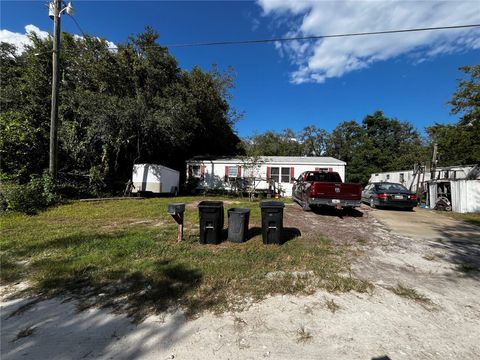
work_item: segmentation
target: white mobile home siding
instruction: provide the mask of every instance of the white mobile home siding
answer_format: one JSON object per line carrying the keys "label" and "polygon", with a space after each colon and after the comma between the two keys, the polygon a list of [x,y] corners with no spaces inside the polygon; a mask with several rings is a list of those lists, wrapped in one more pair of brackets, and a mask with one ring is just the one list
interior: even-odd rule
{"label": "white mobile home siding", "polygon": [[[378,182],[388,182],[399,183],[412,190],[413,191],[417,191],[417,182],[421,187],[422,184],[431,180],[431,173],[427,170],[424,174],[420,173],[415,175],[413,170],[405,170],[401,171],[396,171],[377,173],[371,174],[369,181],[369,183]],[[457,166],[459,167],[440,168],[442,167],[437,168],[435,175],[435,179],[464,179],[468,173],[473,168],[470,166]]]}

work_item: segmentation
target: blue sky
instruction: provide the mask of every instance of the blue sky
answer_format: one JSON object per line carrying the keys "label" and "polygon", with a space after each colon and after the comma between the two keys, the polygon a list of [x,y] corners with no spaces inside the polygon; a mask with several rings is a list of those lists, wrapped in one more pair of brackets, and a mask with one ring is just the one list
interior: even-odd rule
{"label": "blue sky", "polygon": [[[480,29],[465,31],[447,31],[427,34],[387,35],[365,38],[334,39],[319,42],[279,44],[234,45],[217,47],[176,48],[171,51],[182,67],[188,69],[197,64],[206,70],[216,63],[222,70],[232,65],[236,74],[234,97],[230,104],[245,115],[236,125],[239,136],[246,136],[267,130],[279,130],[289,127],[296,131],[311,123],[330,131],[340,122],[354,119],[360,122],[364,116],[378,109],[383,110],[386,115],[411,122],[420,130],[436,122],[447,123],[457,121],[449,112],[448,102],[462,74],[458,70],[459,66],[478,64],[480,57]],[[222,40],[238,40],[255,38],[385,30],[414,27],[459,25],[469,23],[480,23],[480,1],[434,3],[430,1],[403,1],[396,7],[390,2],[358,2],[337,2],[329,1],[299,2],[261,0],[257,1],[172,2],[158,1],[74,1],[76,13],[75,17],[85,32],[118,43],[123,42],[129,35],[141,32],[148,24],[160,33],[160,43],[165,44]],[[25,33],[25,26],[34,25],[42,31],[52,32],[53,24],[47,15],[46,1],[1,1],[1,20],[2,38]],[[73,20],[64,15],[62,22],[62,31],[81,34]]]}

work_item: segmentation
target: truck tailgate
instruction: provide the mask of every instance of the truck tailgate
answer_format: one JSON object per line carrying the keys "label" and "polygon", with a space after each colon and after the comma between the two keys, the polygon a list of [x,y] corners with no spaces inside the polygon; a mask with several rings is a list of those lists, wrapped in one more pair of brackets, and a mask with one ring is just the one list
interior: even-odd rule
{"label": "truck tailgate", "polygon": [[314,182],[310,188],[310,197],[324,198],[356,200],[361,200],[361,187],[359,184],[351,183],[343,183],[321,182]]}

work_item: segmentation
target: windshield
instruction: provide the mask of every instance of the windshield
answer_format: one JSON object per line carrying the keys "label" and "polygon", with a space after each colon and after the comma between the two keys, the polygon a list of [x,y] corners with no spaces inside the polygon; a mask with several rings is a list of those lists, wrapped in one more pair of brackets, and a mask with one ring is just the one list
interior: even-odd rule
{"label": "windshield", "polygon": [[315,173],[309,173],[307,176],[306,181],[329,182],[341,182],[341,179],[338,173],[330,172],[317,172]]}
{"label": "windshield", "polygon": [[408,191],[408,189],[402,185],[400,184],[388,183],[384,183],[386,184],[377,184],[375,185],[375,189],[378,191]]}

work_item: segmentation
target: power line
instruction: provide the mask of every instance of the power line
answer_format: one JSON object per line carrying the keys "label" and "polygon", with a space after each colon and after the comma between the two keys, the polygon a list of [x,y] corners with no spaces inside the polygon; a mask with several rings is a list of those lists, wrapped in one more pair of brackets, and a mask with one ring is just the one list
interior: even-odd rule
{"label": "power line", "polygon": [[80,25],[76,19],[73,15],[70,15],[70,18],[73,20],[77,27],[80,31],[81,32],[83,37],[86,38],[87,36]]}
{"label": "power line", "polygon": [[[191,47],[214,46],[234,45],[267,43],[278,42],[298,41],[317,40],[331,38],[353,37],[364,36],[369,36],[402,33],[406,33],[428,31],[449,30],[471,28],[476,28],[480,27],[480,24],[469,24],[467,25],[459,25],[449,26],[433,27],[402,29],[381,31],[352,33],[332,34],[311,36],[279,38],[242,40],[224,41],[200,42],[196,43],[170,44],[161,45],[161,44],[143,47],[144,49],[161,47],[168,48],[182,48]],[[71,16],[84,38],[88,37],[83,30],[76,19],[72,16]],[[107,47],[107,49],[118,50],[118,47]]]}
{"label": "power line", "polygon": [[256,39],[232,41],[198,42],[200,43],[170,44],[162,45],[160,46],[171,48],[193,47],[206,46],[236,45],[241,44],[255,44],[259,43],[282,42],[291,41],[316,40],[330,38],[350,37],[376,35],[400,33],[417,32],[425,31],[446,30],[480,27],[480,24],[471,24],[467,25],[459,25],[435,27],[417,28],[381,31],[352,33],[334,34],[312,36],[280,38],[260,39]]}

